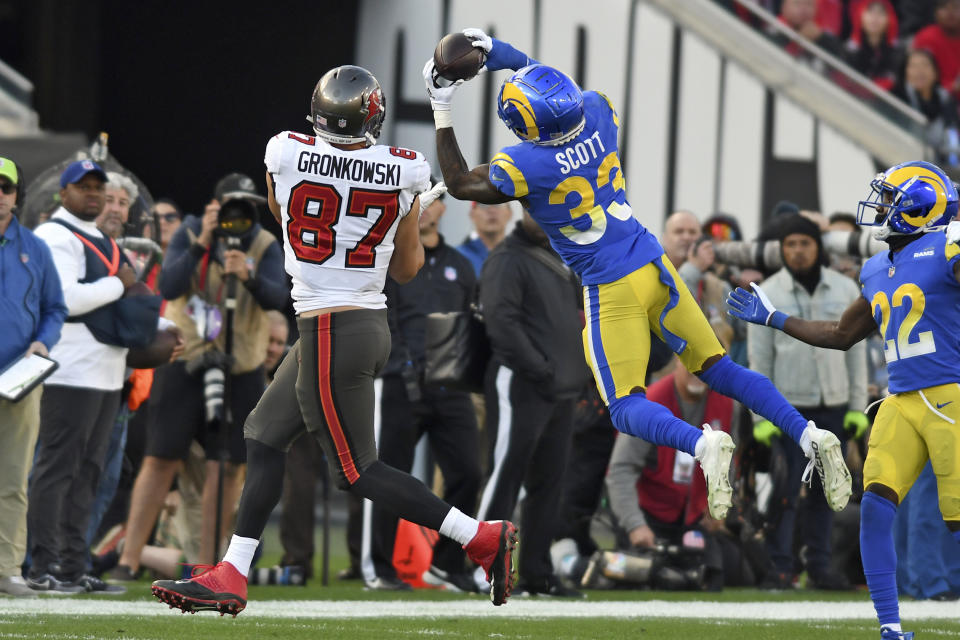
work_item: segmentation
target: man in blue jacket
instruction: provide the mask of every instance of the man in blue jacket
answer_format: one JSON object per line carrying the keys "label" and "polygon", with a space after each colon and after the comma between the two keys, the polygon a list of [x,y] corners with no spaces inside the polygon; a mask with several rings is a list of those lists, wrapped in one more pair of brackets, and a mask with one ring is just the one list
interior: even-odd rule
{"label": "man in blue jacket", "polygon": [[[67,313],[60,282],[49,248],[30,231],[20,225],[14,213],[22,192],[22,176],[16,164],[7,158],[0,158],[0,317],[4,318],[4,331],[0,333],[0,371],[26,355],[35,354],[46,356],[58,340]],[[35,592],[27,587],[21,575],[21,567],[26,549],[27,479],[39,430],[41,386],[39,386],[15,403],[0,398],[0,489],[0,594],[31,597]]]}

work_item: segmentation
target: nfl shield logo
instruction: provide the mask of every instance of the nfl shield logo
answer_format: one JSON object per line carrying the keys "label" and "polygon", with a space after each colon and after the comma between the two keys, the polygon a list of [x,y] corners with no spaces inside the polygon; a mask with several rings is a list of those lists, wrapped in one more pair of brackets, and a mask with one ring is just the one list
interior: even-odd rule
{"label": "nfl shield logo", "polygon": [[347,120],[345,118],[341,118],[338,120],[338,124],[339,128],[345,128],[347,124]]}
{"label": "nfl shield logo", "polygon": [[888,270],[888,277],[893,277],[895,272],[895,266],[890,266]]}

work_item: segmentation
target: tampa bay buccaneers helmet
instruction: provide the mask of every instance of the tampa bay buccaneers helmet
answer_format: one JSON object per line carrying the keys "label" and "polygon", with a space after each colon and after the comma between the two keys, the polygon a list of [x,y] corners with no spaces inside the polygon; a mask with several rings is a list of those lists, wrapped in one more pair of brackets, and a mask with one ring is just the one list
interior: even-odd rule
{"label": "tampa bay buccaneers helmet", "polygon": [[321,77],[314,90],[311,102],[311,115],[307,117],[318,137],[330,143],[349,144],[359,142],[375,144],[380,132],[385,114],[385,100],[379,83],[372,73],[360,66],[344,65],[330,70]]}

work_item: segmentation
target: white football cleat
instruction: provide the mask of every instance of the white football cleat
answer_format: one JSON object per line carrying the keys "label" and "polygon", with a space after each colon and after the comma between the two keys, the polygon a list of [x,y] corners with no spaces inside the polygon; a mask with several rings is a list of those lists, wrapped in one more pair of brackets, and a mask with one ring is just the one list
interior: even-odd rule
{"label": "white football cleat", "polygon": [[704,447],[701,455],[698,459],[706,479],[708,508],[711,516],[715,519],[722,520],[726,515],[728,510],[732,505],[732,489],[729,478],[730,465],[735,446],[729,434],[720,430],[713,430],[709,424],[703,424]]}
{"label": "white football cleat", "polygon": [[852,493],[850,473],[845,463],[839,440],[831,431],[816,428],[814,421],[809,421],[801,440],[801,446],[810,460],[802,476],[802,481],[809,484],[812,480],[812,470],[815,468],[819,474],[828,506],[835,511],[841,511],[847,504]]}

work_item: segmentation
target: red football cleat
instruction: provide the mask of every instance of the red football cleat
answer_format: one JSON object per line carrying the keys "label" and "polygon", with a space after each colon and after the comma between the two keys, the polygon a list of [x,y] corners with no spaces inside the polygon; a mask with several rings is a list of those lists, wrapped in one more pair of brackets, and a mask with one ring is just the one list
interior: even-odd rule
{"label": "red football cleat", "polygon": [[477,533],[464,548],[469,558],[485,570],[487,579],[491,584],[491,600],[495,606],[500,606],[507,600],[516,581],[514,566],[514,554],[518,542],[517,529],[510,521],[488,521],[480,523]]}
{"label": "red football cleat", "polygon": [[247,587],[247,579],[231,563],[221,562],[212,568],[207,565],[197,565],[193,571],[200,569],[205,571],[187,580],[158,580],[153,582],[151,589],[155,597],[169,605],[191,613],[204,610],[218,611],[221,615],[230,614],[235,616],[246,607]]}

